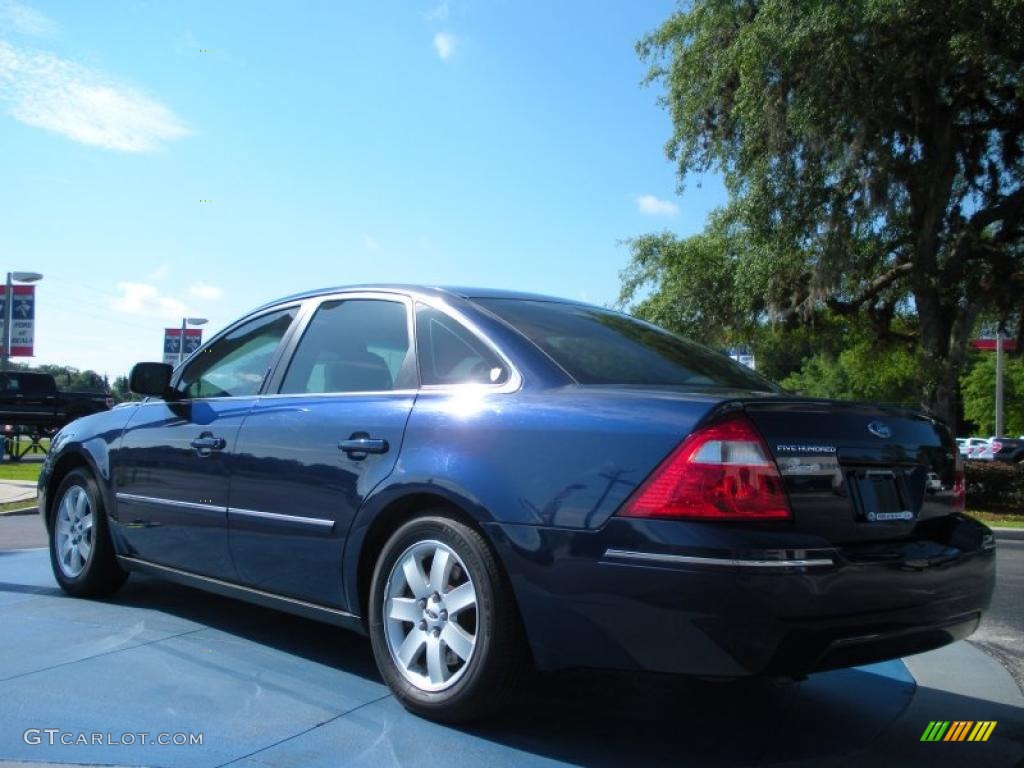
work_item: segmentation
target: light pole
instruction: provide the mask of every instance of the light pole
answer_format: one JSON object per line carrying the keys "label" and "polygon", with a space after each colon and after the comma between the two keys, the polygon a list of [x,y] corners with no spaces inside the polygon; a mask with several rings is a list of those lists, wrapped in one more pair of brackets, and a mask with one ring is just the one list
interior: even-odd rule
{"label": "light pole", "polygon": [[204,325],[208,322],[206,318],[190,317],[192,318],[183,318],[180,330],[179,341],[178,366],[180,366],[184,358],[184,350],[186,327],[187,325],[198,326]]}
{"label": "light pole", "polygon": [[39,281],[43,278],[42,274],[31,272],[7,272],[6,279],[3,351],[0,369],[8,370],[11,356],[13,313],[13,282],[27,283]]}
{"label": "light pole", "polygon": [[1003,347],[1003,328],[1001,323],[997,330],[996,339],[996,372],[995,395],[995,438],[1002,438],[1004,426],[1004,402]]}

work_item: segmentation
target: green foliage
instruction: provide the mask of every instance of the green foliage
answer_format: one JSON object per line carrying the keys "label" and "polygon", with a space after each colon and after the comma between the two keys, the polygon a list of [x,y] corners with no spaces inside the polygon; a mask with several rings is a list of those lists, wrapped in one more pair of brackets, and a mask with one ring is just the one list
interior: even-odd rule
{"label": "green foliage", "polygon": [[693,0],[637,45],[651,66],[647,81],[662,83],[674,130],[666,148],[681,174],[714,169],[724,173],[730,204],[712,218],[705,233],[681,240],[666,233],[633,239],[621,297],[647,316],[699,337],[744,340],[768,319],[788,327],[829,314],[862,317],[885,344],[910,313],[917,316],[908,329],[919,341],[925,403],[950,421],[955,416],[958,380],[972,329],[982,311],[1019,322],[1024,297],[1024,2],[1011,0]]}
{"label": "green foliage", "polygon": [[[974,423],[976,434],[995,435],[995,353],[979,353],[970,369],[962,379],[964,418]],[[1004,360],[1004,434],[1014,436],[1024,434],[1024,361],[1018,356],[1006,356]]]}
{"label": "green foliage", "polygon": [[37,366],[13,365],[14,369],[47,373],[53,376],[59,389],[70,391],[92,392],[103,393],[109,389],[106,377],[91,370],[82,371],[74,367],[50,364],[44,364]]}
{"label": "green foliage", "polygon": [[917,355],[903,346],[881,347],[871,339],[863,338],[850,343],[837,355],[817,354],[806,360],[800,371],[791,375],[781,382],[786,389],[810,396],[866,401],[915,406],[919,403],[922,384],[920,362]]}
{"label": "green foliage", "polygon": [[127,376],[122,375],[115,378],[111,391],[114,400],[118,403],[130,401],[141,400],[141,397],[131,392],[129,388],[129,380]]}
{"label": "green foliage", "polygon": [[[0,480],[29,480],[33,481],[37,480],[42,466],[42,462],[25,460],[16,462],[10,462],[5,455],[4,463],[0,463]],[[19,505],[22,507],[30,506],[31,502],[23,502]]]}
{"label": "green foliage", "polygon": [[746,338],[753,326],[757,311],[740,288],[745,240],[728,222],[724,216],[714,216],[705,233],[682,240],[667,232],[639,237],[631,241],[632,261],[623,273],[620,303],[628,302],[653,286],[646,296],[632,307],[633,312],[657,324],[703,343],[723,346]]}

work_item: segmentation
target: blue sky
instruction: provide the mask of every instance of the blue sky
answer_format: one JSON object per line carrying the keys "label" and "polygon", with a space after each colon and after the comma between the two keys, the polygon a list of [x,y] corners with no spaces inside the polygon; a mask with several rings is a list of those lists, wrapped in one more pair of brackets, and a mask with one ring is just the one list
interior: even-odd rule
{"label": "blue sky", "polygon": [[671,127],[654,89],[639,87],[645,66],[635,57],[634,42],[672,12],[672,2],[515,2],[468,0],[417,2],[27,2],[0,0],[0,267],[45,273],[37,291],[36,362],[58,362],[118,375],[139,359],[158,359],[164,325],[178,325],[183,313],[206,316],[213,331],[268,299],[318,286],[370,282],[482,285],[521,289],[604,303],[614,301],[628,253],[621,240],[650,231],[696,232],[726,194],[716,178],[689,181],[684,196],[676,196],[674,169],[662,151]]}

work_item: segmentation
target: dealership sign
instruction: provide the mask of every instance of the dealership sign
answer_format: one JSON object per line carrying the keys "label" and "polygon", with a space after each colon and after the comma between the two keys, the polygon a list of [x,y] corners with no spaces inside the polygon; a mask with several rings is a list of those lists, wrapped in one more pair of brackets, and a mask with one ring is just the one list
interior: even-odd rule
{"label": "dealership sign", "polygon": [[[30,285],[12,285],[13,295],[11,348],[10,357],[29,357],[34,355],[35,285]],[[7,316],[6,291],[0,290],[0,348],[2,348],[6,335],[5,325]]]}
{"label": "dealership sign", "polygon": [[182,338],[184,339],[184,351],[180,358],[184,359],[201,347],[202,343],[202,329],[196,328],[185,329],[183,333],[182,328],[166,328],[164,337],[163,358],[164,363],[175,366],[179,361],[179,355]]}
{"label": "dealership sign", "polygon": [[[981,338],[970,341],[970,345],[975,349],[983,351],[994,351],[996,348],[996,338]],[[1003,338],[1002,349],[1009,352],[1016,351],[1017,347],[1017,342],[1013,339],[1007,339]]]}

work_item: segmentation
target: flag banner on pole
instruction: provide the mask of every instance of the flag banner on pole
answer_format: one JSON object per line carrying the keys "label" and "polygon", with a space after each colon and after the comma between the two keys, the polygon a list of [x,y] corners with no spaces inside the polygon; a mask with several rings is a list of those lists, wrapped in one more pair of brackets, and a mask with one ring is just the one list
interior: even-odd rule
{"label": "flag banner on pole", "polygon": [[[13,285],[13,318],[10,357],[30,357],[34,355],[35,285]],[[7,313],[6,300],[6,292],[0,288],[0,349],[2,349],[6,334],[5,325]]]}
{"label": "flag banner on pole", "polygon": [[[167,364],[174,366],[178,364],[179,348],[182,332],[180,328],[165,328],[163,354],[163,361]],[[202,328],[189,328],[184,331],[184,352],[182,359],[187,357],[202,346]]]}

